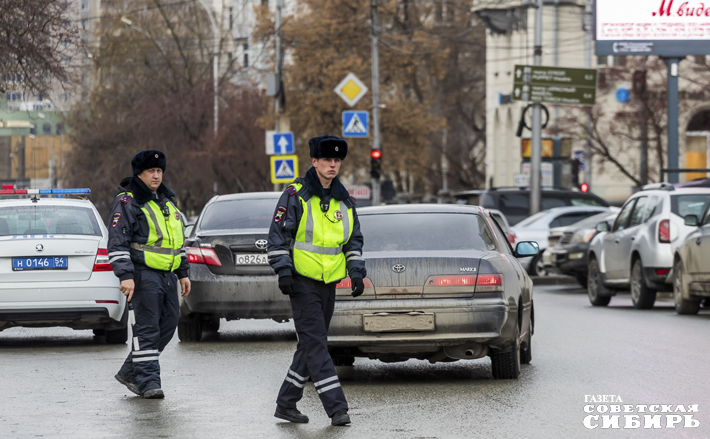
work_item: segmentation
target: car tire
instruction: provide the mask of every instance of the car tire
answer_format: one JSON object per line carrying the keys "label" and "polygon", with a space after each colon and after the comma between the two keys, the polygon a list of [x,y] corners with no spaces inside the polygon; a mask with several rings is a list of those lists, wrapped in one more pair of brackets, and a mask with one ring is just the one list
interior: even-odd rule
{"label": "car tire", "polygon": [[128,339],[128,324],[122,328],[114,330],[105,330],[106,342],[109,344],[125,344]]}
{"label": "car tire", "polygon": [[219,331],[220,325],[220,319],[218,316],[209,314],[202,314],[201,320],[201,326],[202,332],[211,332],[215,333]]}
{"label": "car tire", "polygon": [[698,313],[700,308],[700,301],[688,300],[683,297],[683,281],[682,277],[683,269],[683,264],[681,260],[677,260],[674,264],[673,292],[676,312],[680,315],[693,315]]}
{"label": "car tire", "polygon": [[588,279],[586,275],[580,274],[579,274],[575,276],[575,277],[577,281],[581,287],[586,288],[588,283]]}
{"label": "car tire", "polygon": [[547,274],[542,258],[542,254],[537,254],[531,262],[528,271],[529,275],[539,277],[546,276]]}
{"label": "car tire", "polygon": [[199,342],[202,337],[202,328],[200,315],[197,313],[193,313],[180,317],[178,323],[178,336],[181,342]]}
{"label": "car tire", "polygon": [[652,308],[655,302],[657,292],[647,286],[643,270],[643,265],[640,258],[636,258],[633,263],[631,273],[630,287],[631,293],[631,297],[634,308],[639,309],[648,309]]}
{"label": "car tire", "polygon": [[592,306],[606,306],[610,303],[611,297],[609,289],[605,287],[602,280],[598,262],[595,258],[591,258],[588,264],[587,289],[589,299]]}
{"label": "car tire", "polygon": [[521,359],[519,335],[519,329],[516,323],[516,327],[513,346],[511,350],[507,352],[492,351],[490,355],[491,358],[492,372],[494,379],[516,379],[519,377],[521,368]]}

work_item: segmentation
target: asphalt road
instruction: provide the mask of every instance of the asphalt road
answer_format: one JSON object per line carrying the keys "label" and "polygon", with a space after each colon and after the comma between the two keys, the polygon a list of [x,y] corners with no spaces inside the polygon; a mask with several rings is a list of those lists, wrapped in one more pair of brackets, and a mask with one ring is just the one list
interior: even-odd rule
{"label": "asphalt road", "polygon": [[[707,381],[710,362],[710,310],[704,309],[696,316],[676,316],[669,296],[662,299],[654,310],[633,310],[628,294],[615,297],[608,308],[591,308],[584,291],[570,285],[535,287],[536,328],[532,364],[524,366],[520,380],[493,381],[488,359],[435,364],[414,360],[393,365],[359,358],[353,367],[338,368],[354,424],[348,427],[331,427],[310,383],[299,408],[311,418],[310,424],[289,424],[273,418],[276,396],[295,348],[295,335],[292,324],[263,321],[222,322],[222,331],[194,344],[180,343],[176,337],[161,356],[164,400],[141,400],[112,379],[129,348],[98,343],[89,331],[73,331],[61,328],[41,329],[13,328],[0,333],[0,368],[1,374],[0,438],[70,437],[161,438],[508,438],[665,437],[710,438],[710,386]],[[585,395],[613,395],[628,405],[698,405],[697,428],[628,429],[586,429],[583,424],[586,413]]]}

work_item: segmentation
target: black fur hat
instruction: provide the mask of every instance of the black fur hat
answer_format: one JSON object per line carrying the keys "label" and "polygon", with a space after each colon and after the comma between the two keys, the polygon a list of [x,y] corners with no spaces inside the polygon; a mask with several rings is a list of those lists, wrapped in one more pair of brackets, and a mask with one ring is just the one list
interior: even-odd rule
{"label": "black fur hat", "polygon": [[343,159],[346,157],[348,148],[347,142],[343,139],[339,137],[330,135],[324,135],[312,138],[308,142],[310,150],[310,156],[313,158],[332,158]]}
{"label": "black fur hat", "polygon": [[131,161],[132,170],[134,175],[137,175],[147,169],[156,168],[160,168],[164,173],[166,169],[166,158],[163,152],[156,150],[146,150],[136,153]]}

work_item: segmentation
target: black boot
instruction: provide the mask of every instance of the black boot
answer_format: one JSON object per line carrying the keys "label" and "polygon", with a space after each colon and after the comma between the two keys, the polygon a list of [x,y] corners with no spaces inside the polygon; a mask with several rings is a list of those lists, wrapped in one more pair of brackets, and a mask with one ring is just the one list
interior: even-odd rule
{"label": "black boot", "polygon": [[275,410],[274,416],[278,418],[286,420],[293,423],[308,423],[309,419],[306,415],[302,414],[297,408],[285,408],[277,405],[276,412]]}
{"label": "black boot", "polygon": [[335,413],[331,419],[331,425],[334,426],[343,426],[351,423],[351,421],[348,414],[346,409],[341,409]]}

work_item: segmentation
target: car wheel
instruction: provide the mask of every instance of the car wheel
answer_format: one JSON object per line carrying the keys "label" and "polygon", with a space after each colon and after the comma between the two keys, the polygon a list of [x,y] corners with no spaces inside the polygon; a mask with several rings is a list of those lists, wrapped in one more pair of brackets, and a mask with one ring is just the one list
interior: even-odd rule
{"label": "car wheel", "polygon": [[519,335],[519,330],[516,323],[516,327],[514,341],[512,348],[509,352],[503,352],[493,351],[491,354],[492,374],[495,379],[516,379],[520,376],[521,364],[520,346]]}
{"label": "car wheel", "polygon": [[611,300],[611,296],[609,290],[604,285],[602,280],[598,262],[594,257],[589,262],[588,266],[587,289],[590,302],[593,306],[607,306]]}
{"label": "car wheel", "polygon": [[682,261],[677,260],[674,265],[674,269],[673,292],[676,312],[680,315],[691,315],[699,313],[700,301],[696,301],[685,299],[683,296],[683,265]]}
{"label": "car wheel", "polygon": [[538,254],[532,261],[529,268],[529,275],[532,276],[542,277],[547,275],[547,272],[545,268],[544,263],[542,259],[542,254]]}
{"label": "car wheel", "polygon": [[581,287],[586,288],[588,283],[587,275],[579,274],[575,276],[577,280],[577,281]]}
{"label": "car wheel", "polygon": [[200,315],[197,313],[193,313],[179,318],[178,327],[178,336],[181,342],[199,342],[202,337],[202,328]]}
{"label": "car wheel", "polygon": [[634,307],[638,309],[649,309],[653,307],[656,299],[656,291],[651,289],[647,286],[643,272],[643,266],[639,257],[634,262],[632,267],[630,287],[631,291],[631,297]]}
{"label": "car wheel", "polygon": [[105,330],[106,342],[109,344],[125,344],[128,339],[128,324],[122,328],[115,330]]}
{"label": "car wheel", "polygon": [[203,314],[202,317],[201,327],[203,332],[218,332],[220,327],[220,319],[217,315]]}
{"label": "car wheel", "polygon": [[523,364],[530,364],[532,360],[532,320],[530,325],[524,346],[521,346],[520,362]]}

